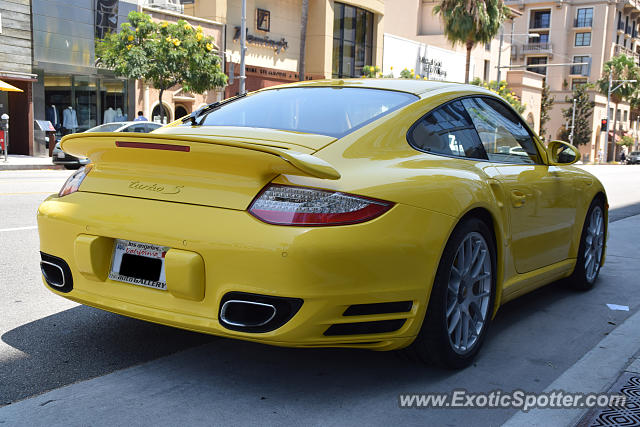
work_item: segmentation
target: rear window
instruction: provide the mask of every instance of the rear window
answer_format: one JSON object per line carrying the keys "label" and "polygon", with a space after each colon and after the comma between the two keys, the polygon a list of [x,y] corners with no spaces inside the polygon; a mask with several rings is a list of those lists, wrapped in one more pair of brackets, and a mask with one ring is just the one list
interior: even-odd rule
{"label": "rear window", "polygon": [[264,128],[293,131],[341,137],[393,111],[419,99],[417,96],[402,92],[375,89],[355,88],[314,87],[310,88],[292,88],[268,90],[251,95],[225,105],[207,114],[202,121],[203,126],[230,126]]}

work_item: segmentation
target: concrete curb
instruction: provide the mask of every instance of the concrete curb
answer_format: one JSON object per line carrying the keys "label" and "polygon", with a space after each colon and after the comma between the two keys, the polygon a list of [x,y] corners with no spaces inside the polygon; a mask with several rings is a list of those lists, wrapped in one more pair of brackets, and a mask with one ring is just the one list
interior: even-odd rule
{"label": "concrete curb", "polygon": [[[637,312],[615,329],[577,362],[567,370],[543,391],[548,392],[559,390],[579,393],[594,392],[606,392],[625,369],[638,369],[637,363],[627,368],[634,355],[638,352],[638,344],[640,340],[640,312]],[[533,426],[547,427],[554,426],[574,426],[590,409],[541,409],[537,408],[525,413],[520,411],[504,423],[502,427]]]}
{"label": "concrete curb", "polygon": [[7,170],[59,170],[64,169],[64,166],[51,164],[2,164],[0,161],[0,171]]}

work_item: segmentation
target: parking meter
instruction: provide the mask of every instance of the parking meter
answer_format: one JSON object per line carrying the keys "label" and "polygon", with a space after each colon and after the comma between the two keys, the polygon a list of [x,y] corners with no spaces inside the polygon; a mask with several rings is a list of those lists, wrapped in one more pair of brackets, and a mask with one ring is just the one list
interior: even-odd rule
{"label": "parking meter", "polygon": [[5,113],[0,116],[0,126],[4,132],[4,154],[5,160],[3,161],[7,162],[8,160],[9,133],[9,115]]}

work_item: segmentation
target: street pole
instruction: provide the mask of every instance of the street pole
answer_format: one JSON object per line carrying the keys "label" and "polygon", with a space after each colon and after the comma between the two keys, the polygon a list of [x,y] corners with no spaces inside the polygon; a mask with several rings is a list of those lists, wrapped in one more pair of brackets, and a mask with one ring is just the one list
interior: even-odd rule
{"label": "street pole", "polygon": [[9,115],[5,113],[0,117],[0,118],[3,123],[2,122],[2,127],[4,130],[4,162],[8,162],[8,157],[9,135]]}
{"label": "street pole", "polygon": [[610,119],[611,121],[610,112],[610,105],[611,87],[613,82],[612,78],[613,70],[609,70],[609,78],[607,96],[607,104],[606,108],[607,118],[607,122],[605,138],[605,142],[603,150],[603,157],[605,164],[607,161],[607,156],[609,141]]}
{"label": "street pole", "polygon": [[498,86],[500,86],[501,72],[501,56],[503,43],[504,35],[504,30],[502,26],[501,29],[499,44],[498,59],[497,81]]}
{"label": "street pole", "polygon": [[573,110],[572,114],[571,131],[569,138],[571,144],[574,145],[574,139],[575,119],[575,114],[576,104],[576,100],[574,97],[573,102]]}
{"label": "street pole", "polygon": [[239,88],[239,94],[241,95],[246,92],[245,88],[246,72],[245,62],[246,40],[246,0],[242,0],[241,17],[241,25],[240,50],[241,48],[240,57],[240,65]]}

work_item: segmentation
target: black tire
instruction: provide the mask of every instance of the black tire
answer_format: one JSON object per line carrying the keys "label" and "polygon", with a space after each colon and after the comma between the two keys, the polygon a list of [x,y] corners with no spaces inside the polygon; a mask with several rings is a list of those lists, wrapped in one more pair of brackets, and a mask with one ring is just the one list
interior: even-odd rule
{"label": "black tire", "polygon": [[76,170],[80,169],[81,165],[79,164],[66,164],[68,165],[64,165],[65,169],[70,170]]}
{"label": "black tire", "polygon": [[[495,242],[493,234],[485,222],[476,218],[469,218],[460,223],[454,230],[446,245],[438,267],[424,321],[420,331],[416,339],[406,351],[412,356],[417,358],[426,363],[433,364],[451,369],[461,369],[471,364],[481,347],[491,322],[494,309],[496,282],[496,255]],[[478,233],[484,238],[490,261],[491,277],[488,304],[484,321],[474,343],[469,348],[462,351],[455,349],[448,331],[447,300],[454,294],[449,289],[449,282],[458,251],[462,244],[470,236],[477,238]],[[482,285],[478,281],[470,287],[487,286],[486,282]],[[459,280],[458,291],[462,285],[463,280]]]}
{"label": "black tire", "polygon": [[[602,258],[605,254],[607,226],[607,217],[604,206],[604,200],[600,197],[596,197],[592,202],[587,212],[581,235],[576,265],[572,274],[568,279],[568,283],[572,288],[583,291],[589,290],[593,288],[597,280],[602,263]],[[598,208],[602,215],[602,224],[603,228],[602,233],[602,248],[597,262],[597,266],[595,270],[595,274],[591,274],[588,270],[586,253],[588,244],[589,228],[593,219],[594,213]]]}

